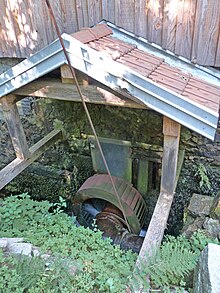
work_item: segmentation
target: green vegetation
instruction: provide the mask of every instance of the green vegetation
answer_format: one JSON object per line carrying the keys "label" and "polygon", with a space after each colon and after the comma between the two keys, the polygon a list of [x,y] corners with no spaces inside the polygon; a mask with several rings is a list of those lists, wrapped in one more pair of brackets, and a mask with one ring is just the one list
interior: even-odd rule
{"label": "green vegetation", "polygon": [[[6,275],[5,280],[0,283],[4,284],[4,290],[0,291],[1,293],[12,292],[27,292],[25,291],[15,291],[5,288],[10,287],[13,280],[14,288],[28,288],[28,292],[85,292],[124,292],[128,281],[128,278],[132,272],[136,257],[132,252],[125,252],[111,245],[111,241],[108,239],[104,241],[100,231],[93,232],[92,230],[74,226],[74,219],[62,212],[63,203],[52,204],[46,201],[39,202],[32,200],[26,193],[18,196],[8,197],[4,201],[0,201],[0,220],[1,228],[0,237],[22,237],[28,242],[40,247],[42,253],[50,253],[56,259],[59,264],[53,269],[46,268],[42,271],[42,263],[37,258],[30,261],[23,259],[28,263],[29,269],[25,271],[21,268],[27,268],[27,265],[21,266],[17,266],[18,260],[14,258],[12,264],[10,259],[4,266],[0,268],[0,276]],[[66,263],[72,264],[77,268],[77,272],[74,276],[68,273],[68,267]],[[29,275],[31,271],[39,272],[30,276],[35,279],[29,284],[23,281],[29,279]],[[13,267],[15,277],[11,280],[10,274],[10,267]],[[66,270],[61,269],[62,262]],[[7,269],[9,276],[3,271]],[[56,282],[63,282],[57,286]],[[31,267],[35,267],[34,271]]]}
{"label": "green vegetation", "polygon": [[211,184],[209,180],[209,177],[208,176],[206,167],[202,164],[201,163],[197,165],[197,170],[195,175],[198,177],[199,181],[199,186],[200,188],[205,187],[209,190],[211,188]]}
{"label": "green vegetation", "polygon": [[[165,289],[171,286],[184,286],[186,276],[194,269],[199,253],[210,240],[200,231],[189,240],[182,236],[177,238],[168,236],[160,250],[156,252],[149,260],[149,266],[143,265],[141,270],[133,272],[137,255],[129,251],[125,252],[112,245],[110,239],[102,240],[102,232],[75,226],[75,219],[62,212],[62,208],[65,208],[65,202],[61,197],[59,203],[52,204],[47,201],[38,202],[33,200],[26,193],[21,195],[8,197],[0,201],[0,222],[1,228],[0,237],[20,237],[40,248],[42,254],[50,254],[50,258],[44,258],[40,256],[27,257],[22,255],[16,256],[6,256],[0,249],[0,293],[23,292],[33,293],[76,292],[113,292],[124,293],[129,285],[132,290],[137,287],[145,289],[150,288],[161,288]],[[150,283],[145,277],[150,276]]]}

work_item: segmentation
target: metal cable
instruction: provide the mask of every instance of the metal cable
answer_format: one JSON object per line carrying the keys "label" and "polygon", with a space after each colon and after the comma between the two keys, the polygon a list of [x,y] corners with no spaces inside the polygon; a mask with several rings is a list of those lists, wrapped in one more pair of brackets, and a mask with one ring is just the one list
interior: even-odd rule
{"label": "metal cable", "polygon": [[106,160],[100,143],[93,123],[89,112],[85,101],[82,93],[76,76],[75,71],[71,65],[71,62],[68,54],[65,47],[60,31],[58,26],[49,0],[45,0],[47,6],[49,11],[50,16],[54,25],[61,45],[68,64],[70,70],[72,75],[75,82],[76,87],[81,100],[89,122],[91,128],[95,138],[100,153],[107,172],[110,178],[111,183],[115,194],[119,203],[122,212],[129,232],[131,232],[130,226],[129,224],[124,210],[118,193],[114,182],[111,174]]}

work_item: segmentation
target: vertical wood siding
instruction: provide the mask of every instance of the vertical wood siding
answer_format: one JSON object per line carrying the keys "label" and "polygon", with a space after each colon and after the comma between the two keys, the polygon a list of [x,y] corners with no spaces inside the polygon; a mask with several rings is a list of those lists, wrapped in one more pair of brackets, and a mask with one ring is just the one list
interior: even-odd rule
{"label": "vertical wood siding", "polygon": [[[86,26],[91,26],[103,19],[110,21],[123,28],[147,39],[167,49],[196,63],[207,66],[213,66],[220,67],[220,0],[56,0],[50,1],[53,8],[60,30],[67,33],[72,33]],[[44,0],[0,0],[0,57],[26,57],[41,49],[55,39],[56,35],[47,10]]]}

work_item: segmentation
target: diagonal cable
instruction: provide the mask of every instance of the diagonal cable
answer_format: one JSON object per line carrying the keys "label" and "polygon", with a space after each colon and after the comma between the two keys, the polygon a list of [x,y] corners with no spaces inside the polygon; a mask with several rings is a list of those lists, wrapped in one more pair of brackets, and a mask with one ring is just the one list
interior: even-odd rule
{"label": "diagonal cable", "polygon": [[74,80],[78,93],[80,97],[89,122],[91,128],[95,138],[100,153],[107,172],[111,182],[113,189],[118,201],[119,205],[124,217],[128,230],[131,232],[130,226],[127,219],[125,212],[118,193],[114,182],[111,174],[106,160],[100,143],[97,134],[92,120],[85,101],[75,73],[75,71],[71,65],[71,62],[68,54],[65,47],[61,34],[59,29],[49,0],[45,0],[47,6],[49,11],[50,16],[54,25],[61,45],[68,64],[70,70]]}

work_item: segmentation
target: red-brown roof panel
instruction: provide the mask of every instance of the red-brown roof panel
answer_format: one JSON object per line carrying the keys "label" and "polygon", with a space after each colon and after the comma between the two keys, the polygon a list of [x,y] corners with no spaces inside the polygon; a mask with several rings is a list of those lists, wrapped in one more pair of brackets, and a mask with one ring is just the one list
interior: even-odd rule
{"label": "red-brown roof panel", "polygon": [[118,59],[117,62],[124,64],[124,65],[129,67],[131,69],[137,72],[145,77],[147,77],[151,72],[151,70],[147,68],[143,67],[145,66],[140,66],[134,63],[130,62],[126,59],[122,57],[123,58]]}
{"label": "red-brown roof panel", "polygon": [[139,49],[134,45],[115,38],[111,36],[112,32],[110,28],[106,25],[102,24],[90,29],[87,28],[73,35],[83,42],[87,42],[90,47],[96,50],[107,53],[109,57],[116,61],[125,65],[131,69],[155,82],[160,85],[191,100],[217,112],[219,111],[220,88],[181,70],[166,63],[165,63],[164,59]]}
{"label": "red-brown roof panel", "polygon": [[178,91],[183,92],[186,86],[186,82],[181,80],[175,80],[172,78],[172,74],[170,77],[169,73],[169,71],[167,75],[162,74],[157,70],[149,75],[149,78],[154,81],[156,82],[160,82],[161,83],[165,86],[167,85],[168,86],[178,89]]}
{"label": "red-brown roof panel", "polygon": [[107,26],[104,24],[98,24],[97,26],[91,29],[92,28],[83,28],[79,31],[75,33],[74,32],[71,36],[83,43],[87,43],[92,41],[97,40],[101,38],[109,35],[112,34],[112,30]]}
{"label": "red-brown roof panel", "polygon": [[219,108],[219,104],[215,102],[215,98],[213,101],[210,101],[206,99],[203,98],[205,97],[198,96],[193,93],[184,91],[183,96],[188,98],[190,100],[198,103],[210,109],[216,111],[214,112],[218,112]]}
{"label": "red-brown roof panel", "polygon": [[127,62],[127,65],[137,69],[138,72],[139,68],[141,69],[143,68],[146,69],[148,72],[148,74],[144,76],[147,76],[153,71],[157,68],[157,65],[150,63],[141,61],[137,62],[136,58],[127,54],[116,61],[126,64]]}

